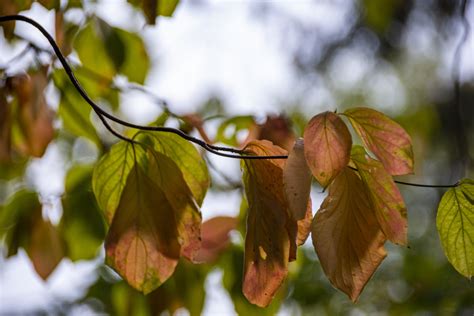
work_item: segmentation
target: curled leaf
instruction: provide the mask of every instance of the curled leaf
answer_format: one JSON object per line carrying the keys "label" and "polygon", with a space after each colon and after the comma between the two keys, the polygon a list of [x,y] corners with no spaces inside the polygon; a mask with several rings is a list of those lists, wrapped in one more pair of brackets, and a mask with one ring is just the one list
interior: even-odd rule
{"label": "curled leaf", "polygon": [[339,289],[348,295],[352,301],[356,301],[364,287],[387,254],[384,248],[385,236],[379,227],[373,206],[364,185],[356,173],[349,168],[345,168],[336,178],[329,188],[329,193],[314,218],[312,228],[313,244],[317,253],[323,269],[333,286]]}
{"label": "curled leaf", "polygon": [[352,160],[355,164],[361,177],[361,178],[368,190],[369,195],[375,208],[375,214],[379,224],[387,239],[397,244],[407,245],[407,210],[402,196],[391,175],[385,169],[382,163],[369,157],[364,148],[360,146],[354,146],[352,153]]}
{"label": "curled leaf", "polygon": [[[242,164],[244,175],[245,190],[249,206],[247,218],[247,228],[245,240],[244,276],[243,285],[243,293],[250,302],[259,306],[264,307],[269,304],[288,273],[288,262],[292,256],[289,251],[296,251],[296,241],[297,223],[290,218],[283,189],[283,169],[284,161],[280,160],[263,159],[261,160],[245,160]],[[267,141],[252,141],[245,149],[256,155],[283,155],[287,152]]]}
{"label": "curled leaf", "polygon": [[293,150],[290,152],[283,171],[283,182],[288,205],[292,215],[297,220],[304,219],[307,212],[307,207],[309,199],[311,187],[311,172],[307,166],[304,154],[304,142],[302,138],[296,140]]}
{"label": "curled leaf", "polygon": [[351,136],[347,127],[337,114],[330,112],[324,112],[313,117],[308,124],[304,133],[304,151],[307,163],[313,175],[322,187],[326,188],[342,169],[347,165],[349,161],[352,142]]}
{"label": "curled leaf", "polygon": [[436,222],[437,227],[444,251],[449,261],[459,273],[470,279],[474,274],[474,181],[469,179],[465,179],[460,182],[459,186],[449,189],[443,196],[439,205]]}
{"label": "curled leaf", "polygon": [[389,173],[393,175],[400,175],[413,173],[413,167],[414,163],[412,146],[411,142],[411,138],[403,128],[397,123],[386,116],[382,113],[369,108],[360,107],[347,110],[344,113],[349,119],[354,129],[361,138],[365,146],[379,158]]}

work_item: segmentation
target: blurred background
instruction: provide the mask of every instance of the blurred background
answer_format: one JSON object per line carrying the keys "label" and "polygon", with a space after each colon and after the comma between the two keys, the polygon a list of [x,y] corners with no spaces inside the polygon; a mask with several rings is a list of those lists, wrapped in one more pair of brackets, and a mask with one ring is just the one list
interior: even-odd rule
{"label": "blurred background", "polygon": [[[429,184],[451,184],[462,178],[474,176],[474,37],[470,30],[474,19],[474,5],[469,1],[429,0],[407,1],[347,0],[251,1],[183,0],[156,19],[156,25],[146,25],[150,18],[140,6],[141,1],[43,1],[38,2],[1,0],[0,16],[19,12],[36,20],[55,36],[87,91],[104,107],[130,121],[142,124],[155,123],[179,128],[199,137],[208,138],[227,145],[239,146],[250,132],[284,147],[303,132],[305,124],[314,114],[357,106],[368,106],[383,112],[401,124],[412,137],[415,154],[415,174],[398,178],[404,181]],[[409,226],[409,248],[401,248],[387,243],[388,255],[355,304],[331,286],[322,271],[310,241],[300,248],[298,261],[290,264],[289,278],[271,305],[263,310],[247,303],[241,292],[243,227],[231,233],[229,245],[212,263],[194,266],[182,261],[174,276],[160,288],[146,297],[131,289],[112,271],[103,265],[104,254],[101,245],[105,229],[90,191],[90,171],[94,162],[115,140],[90,112],[78,114],[76,106],[87,107],[67,80],[45,39],[29,25],[19,22],[0,31],[0,74],[4,83],[21,73],[41,72],[43,65],[51,65],[46,75],[45,95],[47,106],[59,114],[53,123],[57,133],[41,158],[17,157],[0,165],[0,229],[0,314],[102,314],[125,315],[171,314],[182,315],[315,315],[474,315],[474,284],[456,272],[444,256],[436,229],[436,209],[444,189],[400,187],[408,208]],[[36,273],[27,251],[11,243],[11,231],[28,233],[27,225],[17,218],[14,223],[2,221],[15,203],[24,198],[25,191],[39,193],[43,216],[57,227],[69,251],[45,281]],[[246,206],[242,200],[239,161],[206,155],[213,182],[202,207],[204,220],[220,215],[244,218]],[[316,184],[312,191],[314,213],[326,194]],[[68,215],[71,209],[88,209],[82,221]],[[87,122],[82,126],[76,123],[78,116],[85,116]]]}

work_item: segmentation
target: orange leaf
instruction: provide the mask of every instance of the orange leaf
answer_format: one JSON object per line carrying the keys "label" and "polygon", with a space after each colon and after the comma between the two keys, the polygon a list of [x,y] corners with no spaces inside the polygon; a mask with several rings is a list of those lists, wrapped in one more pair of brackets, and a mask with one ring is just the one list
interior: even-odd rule
{"label": "orange leaf", "polygon": [[413,173],[413,166],[414,164],[411,138],[403,128],[397,123],[386,116],[382,113],[369,108],[360,107],[348,110],[344,113],[349,119],[354,129],[361,138],[365,146],[379,158],[389,173],[393,175],[401,175]]}
{"label": "orange leaf", "polygon": [[312,218],[313,220],[312,211],[312,203],[311,199],[309,199],[305,216],[303,219],[297,221],[298,230],[297,237],[297,244],[298,246],[303,245],[306,241],[308,237],[311,230]]}
{"label": "orange leaf", "polygon": [[163,192],[157,186],[144,172],[139,166],[135,165],[129,175],[107,237],[105,243],[107,259],[107,264],[113,268],[134,288],[146,294],[155,289],[171,276],[179,260],[181,247],[178,241],[178,233],[177,224],[171,207]]}
{"label": "orange leaf", "polygon": [[397,244],[407,245],[407,210],[402,196],[391,175],[385,169],[382,163],[369,157],[363,147],[359,146],[354,146],[352,153],[352,159],[356,166],[363,182],[366,186],[376,211],[376,216],[379,224],[387,239]]}
{"label": "orange leaf", "polygon": [[216,260],[220,253],[230,244],[229,235],[230,231],[236,229],[238,224],[238,219],[234,217],[219,216],[210,219],[203,223],[201,229],[201,235],[202,245],[196,257],[196,261],[201,262],[212,262]]}
{"label": "orange leaf", "polygon": [[349,161],[352,142],[351,136],[345,124],[338,115],[331,112],[324,112],[313,117],[308,124],[304,133],[304,150],[307,163],[313,175],[323,188],[326,188],[342,169],[347,165]]}
{"label": "orange leaf", "polygon": [[[291,256],[290,251],[296,251],[296,240],[297,224],[290,217],[283,189],[283,172],[284,160],[262,159],[264,160],[245,160],[242,164],[244,171],[244,184],[249,207],[247,219],[247,229],[245,241],[245,248],[243,293],[250,302],[259,306],[264,307],[268,305],[288,273],[288,263]],[[269,141],[251,141],[245,150],[257,155],[286,155],[285,151],[269,142]]]}
{"label": "orange leaf", "polygon": [[372,204],[364,185],[356,173],[349,168],[345,168],[329,187],[329,194],[323,202],[313,221],[312,233],[313,243],[324,271],[333,285],[348,295],[352,301],[356,301],[364,287],[386,255],[384,247],[385,237],[378,224]]}
{"label": "orange leaf", "polygon": [[286,196],[292,216],[297,220],[304,219],[307,212],[307,208],[311,187],[311,172],[308,167],[304,155],[304,143],[302,137],[295,142],[293,149],[289,154],[283,173],[283,182]]}

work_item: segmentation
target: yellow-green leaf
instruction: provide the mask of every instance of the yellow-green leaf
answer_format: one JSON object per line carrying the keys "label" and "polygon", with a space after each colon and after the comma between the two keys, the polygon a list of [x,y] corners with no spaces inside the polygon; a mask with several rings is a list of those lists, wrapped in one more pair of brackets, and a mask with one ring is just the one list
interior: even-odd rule
{"label": "yellow-green leaf", "polygon": [[364,287],[386,255],[384,244],[386,239],[378,224],[373,206],[363,183],[355,171],[345,168],[336,178],[330,186],[328,195],[313,219],[312,234],[313,244],[325,273],[333,285],[348,295],[352,301],[356,301]]}
{"label": "yellow-green leaf", "polygon": [[111,147],[110,151],[102,157],[95,167],[93,172],[92,185],[93,191],[96,197],[99,206],[104,213],[105,218],[108,224],[110,224],[120,201],[121,196],[127,180],[127,178],[135,163],[135,158],[144,154],[143,149],[139,146],[134,146],[127,142],[121,141]]}
{"label": "yellow-green leaf", "polygon": [[352,142],[351,136],[347,127],[337,114],[330,112],[324,112],[313,117],[308,124],[304,133],[304,150],[307,163],[313,175],[322,187],[326,188],[342,169],[347,165],[349,161]]}
{"label": "yellow-green leaf", "polygon": [[382,113],[369,108],[360,107],[346,110],[344,113],[349,119],[354,129],[361,138],[365,146],[379,158],[389,173],[393,175],[400,175],[413,173],[414,162],[411,138],[403,128],[397,123],[386,116]]}
{"label": "yellow-green leaf", "polygon": [[470,179],[464,179],[458,186],[450,189],[444,194],[439,205],[436,222],[437,222],[437,227],[444,251],[449,261],[459,273],[470,279],[474,274],[474,181]]}
{"label": "yellow-green leaf", "polygon": [[407,245],[407,210],[402,196],[391,175],[385,169],[382,163],[377,160],[373,159],[368,155],[363,147],[359,146],[354,146],[351,157],[357,168],[363,182],[368,190],[369,195],[375,208],[377,220],[387,239],[397,244]]}

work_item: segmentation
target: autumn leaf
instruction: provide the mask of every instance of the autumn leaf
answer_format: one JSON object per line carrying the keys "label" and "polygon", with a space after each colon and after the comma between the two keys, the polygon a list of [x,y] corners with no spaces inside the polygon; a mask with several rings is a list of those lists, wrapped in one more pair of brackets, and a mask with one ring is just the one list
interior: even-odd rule
{"label": "autumn leaf", "polygon": [[304,151],[307,163],[313,175],[323,188],[326,188],[342,169],[347,165],[349,161],[352,142],[351,136],[345,124],[336,113],[329,112],[324,112],[313,117],[308,124],[304,133]]}
{"label": "autumn leaf", "polygon": [[413,173],[413,167],[414,163],[412,146],[411,142],[411,138],[403,128],[397,123],[386,116],[382,113],[369,108],[360,107],[346,110],[344,113],[349,119],[354,129],[361,138],[365,146],[379,158],[389,173],[393,175],[401,175]]}
{"label": "autumn leaf", "polygon": [[202,224],[201,231],[202,246],[196,257],[196,262],[212,262],[216,260],[220,254],[230,243],[229,233],[233,230],[237,228],[238,223],[238,219],[234,217],[222,216],[214,217],[206,221]]}
{"label": "autumn leaf", "polygon": [[[243,161],[245,191],[249,206],[247,218],[247,228],[245,240],[244,276],[243,287],[243,293],[250,302],[259,306],[264,307],[268,305],[285,278],[287,274],[288,262],[291,256],[290,251],[296,252],[296,238],[297,226],[295,221],[291,220],[283,188],[283,172],[284,160],[263,159],[261,160],[247,160]],[[257,155],[283,155],[287,152],[267,141],[253,141],[246,147],[247,151]]]}
{"label": "autumn leaf", "polygon": [[134,288],[146,294],[157,288],[171,276],[179,260],[181,247],[178,241],[178,234],[177,225],[173,210],[164,193],[149,177],[160,176],[155,174],[146,174],[136,163],[132,168],[127,180],[118,206],[105,241],[106,255],[106,263],[113,268]]}
{"label": "autumn leaf", "polygon": [[407,245],[407,210],[402,196],[391,175],[385,169],[382,163],[370,157],[362,146],[354,146],[351,157],[357,168],[362,180],[367,188],[369,195],[375,208],[375,214],[379,224],[387,239],[397,244]]}
{"label": "autumn leaf", "polygon": [[21,146],[22,151],[29,155],[36,157],[42,157],[48,145],[54,137],[53,120],[53,112],[48,106],[43,94],[48,82],[46,77],[47,67],[28,75],[19,75],[8,79],[10,88],[17,98],[19,106],[18,115],[18,121],[24,142]]}
{"label": "autumn leaf", "polygon": [[330,186],[328,195],[317,212],[313,221],[312,232],[313,244],[325,273],[333,285],[348,295],[352,301],[356,301],[364,287],[386,255],[384,247],[385,237],[379,226],[369,195],[363,183],[355,172],[346,167],[336,178]]}
{"label": "autumn leaf", "polygon": [[470,279],[474,274],[474,181],[469,179],[463,179],[458,186],[450,189],[444,194],[439,205],[436,221],[439,234],[444,251],[449,261],[459,273]]}
{"label": "autumn leaf", "polygon": [[313,218],[312,209],[312,203],[311,199],[308,200],[307,209],[305,215],[306,216],[302,219],[297,221],[297,226],[298,228],[296,242],[297,246],[303,245],[306,241],[311,231],[311,227]]}
{"label": "autumn leaf", "polygon": [[286,196],[289,208],[294,219],[299,220],[304,219],[307,212],[308,201],[309,199],[311,187],[311,172],[307,166],[304,154],[304,140],[301,138],[296,141],[292,151],[290,152],[283,171],[283,182]]}

